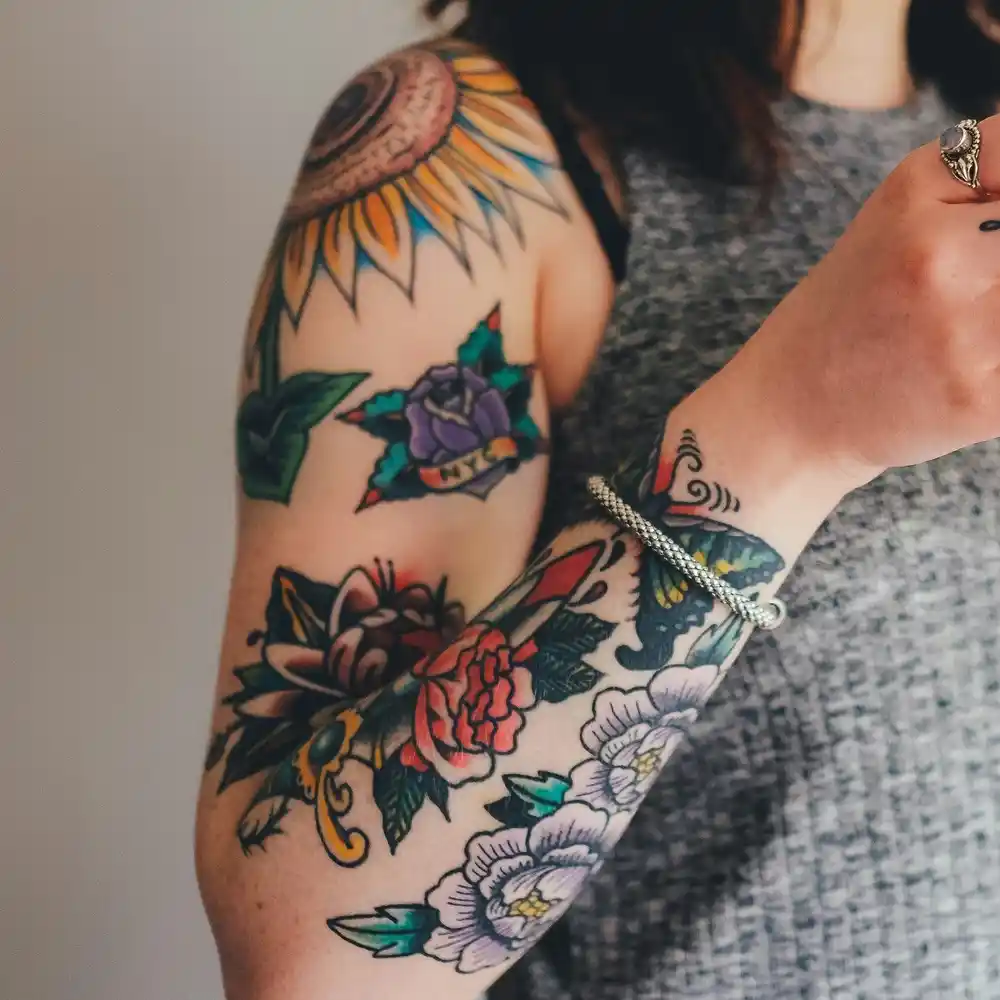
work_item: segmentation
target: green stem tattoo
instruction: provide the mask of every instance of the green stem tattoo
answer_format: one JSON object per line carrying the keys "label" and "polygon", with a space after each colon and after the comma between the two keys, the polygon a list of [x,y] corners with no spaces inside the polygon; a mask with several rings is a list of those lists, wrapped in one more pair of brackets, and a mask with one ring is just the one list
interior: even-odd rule
{"label": "green stem tattoo", "polygon": [[277,303],[272,303],[258,338],[257,344],[259,359],[259,390],[262,395],[268,397],[273,395],[280,380],[280,348],[279,337],[281,309]]}
{"label": "green stem tattoo", "polygon": [[238,411],[236,431],[237,465],[244,493],[248,498],[289,504],[295,481],[309,445],[310,431],[330,414],[337,405],[368,377],[368,373],[338,373],[300,372],[282,381],[280,356],[282,306],[278,300],[269,303],[255,341],[258,386],[245,397]]}

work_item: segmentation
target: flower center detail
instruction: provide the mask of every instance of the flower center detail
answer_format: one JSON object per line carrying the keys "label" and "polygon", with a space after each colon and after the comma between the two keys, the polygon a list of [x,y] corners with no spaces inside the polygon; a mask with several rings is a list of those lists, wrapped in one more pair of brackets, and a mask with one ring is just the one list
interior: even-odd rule
{"label": "flower center detail", "polygon": [[547,915],[551,909],[553,904],[543,898],[540,892],[536,887],[528,896],[513,901],[508,908],[508,916],[518,916],[530,919],[539,919]]}
{"label": "flower center detail", "polygon": [[459,378],[454,378],[434,386],[429,392],[428,397],[433,403],[445,410],[455,413],[462,411],[466,393],[466,387]]}
{"label": "flower center detail", "polygon": [[659,761],[659,752],[655,748],[649,750],[642,754],[636,756],[631,765],[640,780],[650,777],[655,771]]}

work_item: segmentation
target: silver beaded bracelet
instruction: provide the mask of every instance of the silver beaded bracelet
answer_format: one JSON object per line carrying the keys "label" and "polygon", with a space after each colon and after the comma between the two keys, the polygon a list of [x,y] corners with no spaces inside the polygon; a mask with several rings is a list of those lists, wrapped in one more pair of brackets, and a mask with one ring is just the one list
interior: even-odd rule
{"label": "silver beaded bracelet", "polygon": [[779,627],[787,617],[787,608],[781,600],[774,598],[765,606],[748,598],[695,559],[677,543],[640,514],[613,491],[603,477],[593,476],[588,479],[588,490],[614,520],[640,539],[643,544],[683,574],[728,606],[732,611],[757,628],[770,631]]}

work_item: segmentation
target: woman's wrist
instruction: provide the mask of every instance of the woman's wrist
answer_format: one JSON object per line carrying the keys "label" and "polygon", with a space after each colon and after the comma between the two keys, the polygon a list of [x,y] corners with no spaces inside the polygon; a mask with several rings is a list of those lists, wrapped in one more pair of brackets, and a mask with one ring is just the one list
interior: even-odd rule
{"label": "woman's wrist", "polygon": [[789,560],[794,559],[840,500],[867,477],[859,470],[848,469],[824,456],[800,436],[793,420],[781,410],[780,400],[768,395],[766,380],[756,377],[752,365],[733,362],[680,403],[668,417],[664,449],[675,449],[686,429],[694,432],[707,463],[706,473],[739,499],[739,506],[724,515],[727,521],[768,541]]}

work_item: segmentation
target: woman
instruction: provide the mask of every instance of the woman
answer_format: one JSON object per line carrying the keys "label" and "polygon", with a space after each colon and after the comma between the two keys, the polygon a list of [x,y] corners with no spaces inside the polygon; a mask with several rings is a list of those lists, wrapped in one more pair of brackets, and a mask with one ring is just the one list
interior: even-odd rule
{"label": "woman", "polygon": [[[244,501],[215,727],[199,818],[199,871],[231,998],[475,997],[507,971],[496,990],[524,997],[1000,997],[1000,660],[996,582],[1000,575],[1000,289],[1000,120],[965,125],[935,138],[962,115],[984,115],[996,96],[994,25],[985,6],[940,0],[673,3],[474,0],[457,34],[388,56],[347,85],[320,122],[266,263],[252,316],[236,444]],[[587,493],[587,474],[612,476],[614,490],[707,570],[765,608],[781,582],[790,620],[759,632],[612,519]]]}

